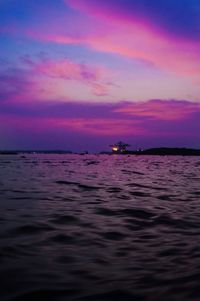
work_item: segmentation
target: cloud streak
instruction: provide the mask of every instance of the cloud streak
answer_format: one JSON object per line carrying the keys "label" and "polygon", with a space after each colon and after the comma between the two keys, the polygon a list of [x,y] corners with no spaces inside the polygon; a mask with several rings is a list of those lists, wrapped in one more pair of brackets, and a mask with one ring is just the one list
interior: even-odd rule
{"label": "cloud streak", "polygon": [[115,112],[123,113],[128,115],[131,116],[138,118],[138,117],[157,120],[172,121],[176,121],[183,120],[188,118],[197,112],[200,112],[200,103],[194,103],[185,101],[167,100],[169,101],[159,100],[151,100],[146,102],[140,103],[135,103],[127,104],[115,110]]}
{"label": "cloud streak", "polygon": [[33,61],[27,63],[32,67],[33,72],[44,75],[48,77],[61,79],[66,81],[73,80],[80,82],[91,87],[92,93],[97,96],[108,95],[108,88],[107,84],[102,81],[106,72],[103,68],[98,67],[94,67],[84,64],[80,63],[76,63],[68,59],[58,60],[45,59],[45,60],[34,63]]}
{"label": "cloud streak", "polygon": [[[39,102],[21,102],[21,104],[12,102],[3,103],[1,113],[11,118],[14,116],[19,119],[28,118],[31,120],[36,119],[36,120],[40,119],[48,123],[49,119],[49,124],[53,122],[55,126],[63,127],[67,129],[71,128],[77,131],[83,131],[88,134],[97,135],[126,135],[130,134],[135,135],[147,133],[151,134],[151,123],[155,125],[168,124],[169,129],[171,124],[182,124],[185,122],[191,122],[193,118],[196,120],[196,116],[200,116],[200,104],[188,101],[172,100],[150,100],[148,101],[134,104],[130,102],[122,102],[114,104],[93,103],[83,102],[53,102],[49,103]],[[198,133],[198,129],[196,129],[196,134]],[[159,132],[159,125],[157,130]]]}
{"label": "cloud streak", "polygon": [[[187,31],[188,27],[185,27],[185,21],[184,17],[191,18],[195,16],[195,21],[190,19],[191,26],[189,33],[198,33],[197,37],[199,37],[200,19],[200,6],[197,1],[192,1],[193,3],[186,2],[185,6],[178,1],[178,4],[174,4],[174,1],[167,1],[168,5],[154,0],[153,2],[141,1],[142,2],[134,1],[123,1],[123,6],[121,1],[110,1],[102,5],[102,1],[67,0],[66,3],[74,8],[84,12],[91,16],[95,17],[107,23],[107,27],[106,34],[102,36],[101,32],[97,32],[96,37],[86,37],[84,42],[98,50],[112,52],[129,57],[143,59],[151,62],[164,70],[168,70],[180,74],[190,76],[195,76],[200,74],[200,66],[198,56],[200,49],[200,39],[190,40],[191,36],[181,35],[180,30],[177,30],[177,34],[174,36],[177,28]],[[169,14],[166,14],[166,5],[170,9]],[[180,12],[180,8],[184,8],[183,17]],[[83,39],[76,40],[77,43],[83,43]],[[173,27],[170,31],[169,29],[173,24]],[[189,5],[190,10],[186,9]],[[162,25],[160,21],[164,20]],[[179,12],[180,16],[176,16]],[[190,12],[191,16],[188,15]]]}
{"label": "cloud streak", "polygon": [[176,0],[178,1],[170,0],[166,1],[154,0],[150,2],[147,0],[111,0],[104,3],[100,0],[95,1],[91,0],[65,0],[66,4],[71,6],[88,14],[105,19],[110,19],[124,22],[129,24],[133,22],[138,23],[145,23],[155,28],[160,28],[160,32],[173,37],[186,38],[192,40],[199,40],[200,14],[200,4],[198,0]]}

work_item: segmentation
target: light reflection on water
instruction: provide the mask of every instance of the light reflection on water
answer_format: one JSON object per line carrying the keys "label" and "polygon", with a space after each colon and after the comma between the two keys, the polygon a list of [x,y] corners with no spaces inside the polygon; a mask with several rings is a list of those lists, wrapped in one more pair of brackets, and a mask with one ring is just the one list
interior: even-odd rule
{"label": "light reflection on water", "polygon": [[62,155],[27,155],[25,156],[0,156],[0,275],[3,280],[0,282],[1,300],[111,300],[200,300],[199,284],[200,276],[200,203],[200,157],[167,156],[163,157],[156,156]]}

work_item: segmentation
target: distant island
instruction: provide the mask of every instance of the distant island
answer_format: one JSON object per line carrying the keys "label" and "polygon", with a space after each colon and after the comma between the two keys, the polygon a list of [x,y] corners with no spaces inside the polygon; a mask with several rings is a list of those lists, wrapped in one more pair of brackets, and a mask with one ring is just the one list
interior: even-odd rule
{"label": "distant island", "polygon": [[182,155],[193,156],[198,156],[200,155],[200,151],[199,149],[183,148],[177,148],[179,147],[174,148],[164,147],[156,148],[152,148],[144,150],[138,149],[140,150],[127,150],[127,147],[130,147],[130,145],[121,141],[120,141],[116,143],[109,146],[112,148],[112,153],[115,154],[125,154],[144,155],[179,155],[184,156]]}
{"label": "distant island", "polygon": [[200,149],[182,148],[175,148],[162,147],[158,148],[152,148],[144,150],[132,151],[126,151],[121,154],[126,154],[143,155],[157,155],[162,156],[166,155],[187,156],[200,156]]}

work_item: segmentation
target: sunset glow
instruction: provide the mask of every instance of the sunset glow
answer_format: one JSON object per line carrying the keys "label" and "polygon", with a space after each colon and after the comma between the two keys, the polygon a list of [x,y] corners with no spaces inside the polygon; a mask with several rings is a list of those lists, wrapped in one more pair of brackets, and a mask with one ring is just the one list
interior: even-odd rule
{"label": "sunset glow", "polygon": [[199,0],[173,1],[121,0],[56,0],[31,1],[21,0],[1,0],[0,8],[0,149],[69,149],[73,151],[88,150],[92,151],[109,150],[109,144],[119,140],[126,141],[133,147],[143,148],[165,146],[172,146],[200,148],[200,62],[199,58],[200,48],[200,5]]}

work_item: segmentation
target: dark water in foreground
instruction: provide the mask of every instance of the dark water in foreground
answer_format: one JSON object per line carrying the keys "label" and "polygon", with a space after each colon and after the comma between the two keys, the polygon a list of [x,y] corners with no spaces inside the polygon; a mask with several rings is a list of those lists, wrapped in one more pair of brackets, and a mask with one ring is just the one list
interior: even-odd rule
{"label": "dark water in foreground", "polygon": [[27,301],[94,300],[121,300],[151,301],[162,300],[200,300],[200,157],[149,157],[94,155],[27,155],[25,159],[19,156],[0,156],[0,301]]}

